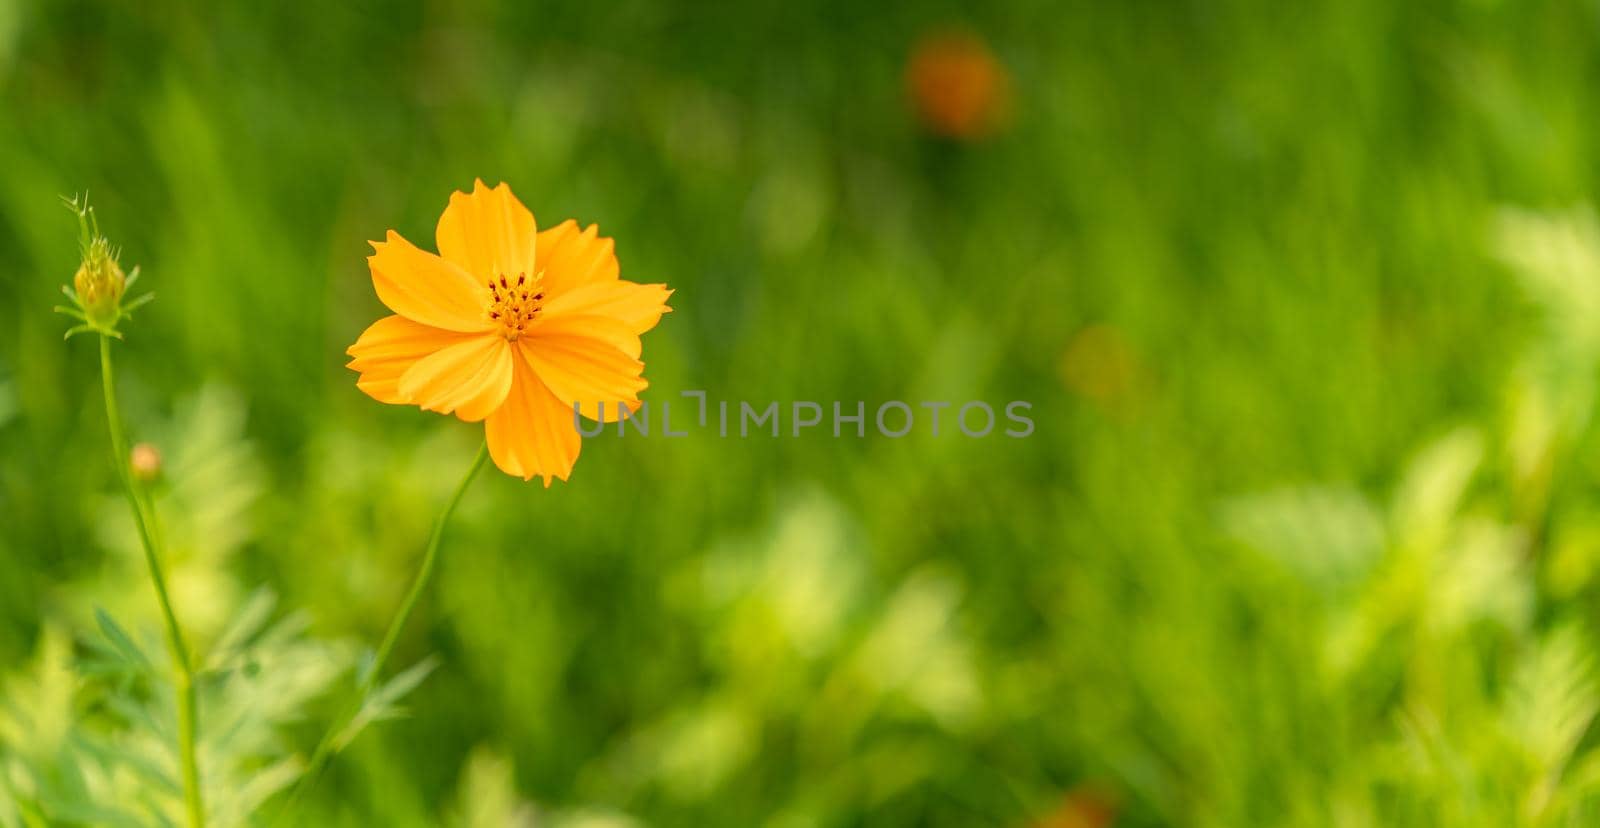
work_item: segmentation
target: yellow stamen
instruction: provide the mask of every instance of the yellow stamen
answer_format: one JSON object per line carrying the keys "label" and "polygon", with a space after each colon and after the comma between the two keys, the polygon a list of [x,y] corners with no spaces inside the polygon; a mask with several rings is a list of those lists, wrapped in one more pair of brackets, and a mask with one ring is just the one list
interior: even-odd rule
{"label": "yellow stamen", "polygon": [[543,271],[529,278],[527,274],[519,274],[513,279],[503,275],[486,283],[491,292],[490,303],[487,312],[489,319],[501,324],[503,334],[508,341],[514,341],[531,327],[540,314],[544,297],[542,286]]}

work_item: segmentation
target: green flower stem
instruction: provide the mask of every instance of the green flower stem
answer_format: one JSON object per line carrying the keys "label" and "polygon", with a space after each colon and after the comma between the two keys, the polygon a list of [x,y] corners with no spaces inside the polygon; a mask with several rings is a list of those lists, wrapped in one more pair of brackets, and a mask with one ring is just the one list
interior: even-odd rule
{"label": "green flower stem", "polygon": [[100,337],[100,350],[102,381],[114,465],[122,482],[140,537],[147,566],[165,622],[168,646],[177,668],[176,680],[178,705],[178,744],[186,809],[189,828],[204,828],[205,816],[196,757],[197,720],[197,704],[192,661],[172,606],[161,564],[158,543],[154,532],[155,518],[153,502],[142,496],[129,467],[129,454],[117,406],[110,348],[111,337],[103,332]]}
{"label": "green flower stem", "polygon": [[400,633],[431,578],[436,565],[441,539],[449,521],[468,488],[488,459],[487,442],[481,445],[473,462],[436,521],[418,571],[396,614],[391,621],[376,653],[361,678],[355,695],[342,714],[335,719],[316,747],[300,780],[292,793],[279,822],[288,816],[301,796],[313,785],[335,751],[338,739],[375,687],[396,644]]}

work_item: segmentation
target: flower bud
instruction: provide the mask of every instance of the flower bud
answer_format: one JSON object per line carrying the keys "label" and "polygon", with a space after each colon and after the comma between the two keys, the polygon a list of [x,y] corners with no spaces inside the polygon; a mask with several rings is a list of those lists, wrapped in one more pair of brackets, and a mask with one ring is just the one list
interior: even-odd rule
{"label": "flower bud", "polygon": [[135,479],[145,482],[152,481],[160,475],[162,468],[162,458],[158,449],[152,444],[145,442],[139,442],[131,448],[129,461],[132,473]]}
{"label": "flower bud", "polygon": [[117,322],[120,311],[120,306],[127,280],[111,249],[108,241],[102,237],[95,237],[86,248],[82,262],[74,277],[74,287],[80,304],[90,324],[99,327],[111,327]]}

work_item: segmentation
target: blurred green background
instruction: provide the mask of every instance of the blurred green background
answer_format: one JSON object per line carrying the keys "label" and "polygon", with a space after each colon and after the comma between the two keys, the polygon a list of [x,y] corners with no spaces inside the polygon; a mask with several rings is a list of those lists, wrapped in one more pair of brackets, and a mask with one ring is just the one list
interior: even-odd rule
{"label": "blurred green background", "polygon": [[[156,295],[115,348],[129,429],[160,447],[178,610],[204,645],[265,586],[304,623],[292,652],[256,665],[274,684],[233,702],[271,720],[255,753],[305,753],[399,600],[434,515],[480,440],[479,427],[369,400],[356,390],[342,351],[381,311],[366,272],[367,243],[392,227],[425,247],[451,190],[505,179],[546,227],[572,216],[615,237],[624,279],[671,284],[675,311],[644,339],[651,402],[704,388],[714,400],[1030,400],[1034,435],[781,438],[588,439],[571,481],[547,489],[493,473],[473,486],[447,538],[440,575],[399,645],[401,665],[438,658],[399,718],[368,729],[322,780],[299,824],[342,826],[1196,826],[1591,825],[1600,819],[1595,642],[1600,634],[1600,457],[1591,415],[1600,356],[1600,226],[1587,206],[1600,158],[1600,6],[1558,2],[1148,2],[583,4],[0,2],[0,674],[0,824],[26,824],[6,806],[60,747],[68,720],[113,731],[80,663],[98,606],[156,643],[154,605],[108,465],[93,346],[49,310],[76,266],[76,225],[57,197],[88,190],[106,232]],[[1000,71],[992,128],[951,137],[918,116],[912,56],[951,27],[988,46]],[[117,799],[118,780],[79,786]],[[118,824],[82,814],[52,824]]]}

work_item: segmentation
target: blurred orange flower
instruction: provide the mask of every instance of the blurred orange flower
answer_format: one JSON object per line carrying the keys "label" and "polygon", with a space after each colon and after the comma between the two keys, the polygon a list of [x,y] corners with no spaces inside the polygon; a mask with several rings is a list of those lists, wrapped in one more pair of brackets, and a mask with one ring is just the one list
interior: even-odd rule
{"label": "blurred orange flower", "polygon": [[359,389],[383,403],[414,405],[471,422],[484,421],[490,455],[501,471],[524,478],[567,479],[579,452],[581,439],[573,419],[575,404],[587,418],[613,421],[639,406],[638,393],[644,389],[640,335],[657,325],[672,291],[661,284],[642,285],[620,279],[612,240],[570,220],[540,232],[533,216],[504,183],[491,189],[478,179],[472,193],[454,192],[436,227],[437,255],[419,248],[391,230],[368,259],[376,295],[394,314],[372,324],[348,350]]}
{"label": "blurred orange flower", "polygon": [[1103,324],[1092,324],[1078,331],[1069,342],[1061,358],[1060,369],[1062,380],[1069,389],[1093,402],[1104,411],[1126,413],[1129,406],[1136,402],[1144,378],[1140,361],[1131,346],[1116,328]]}
{"label": "blurred orange flower", "polygon": [[974,34],[958,31],[947,31],[927,35],[917,44],[907,66],[906,77],[907,90],[920,120],[929,131],[948,138],[974,140],[989,136],[1004,126],[1010,112],[1010,77],[984,41]]}
{"label": "blurred orange flower", "polygon": [[1116,799],[1107,792],[1092,786],[1079,786],[1063,797],[1057,808],[1036,823],[1035,828],[1110,828],[1116,821],[1118,810]]}

